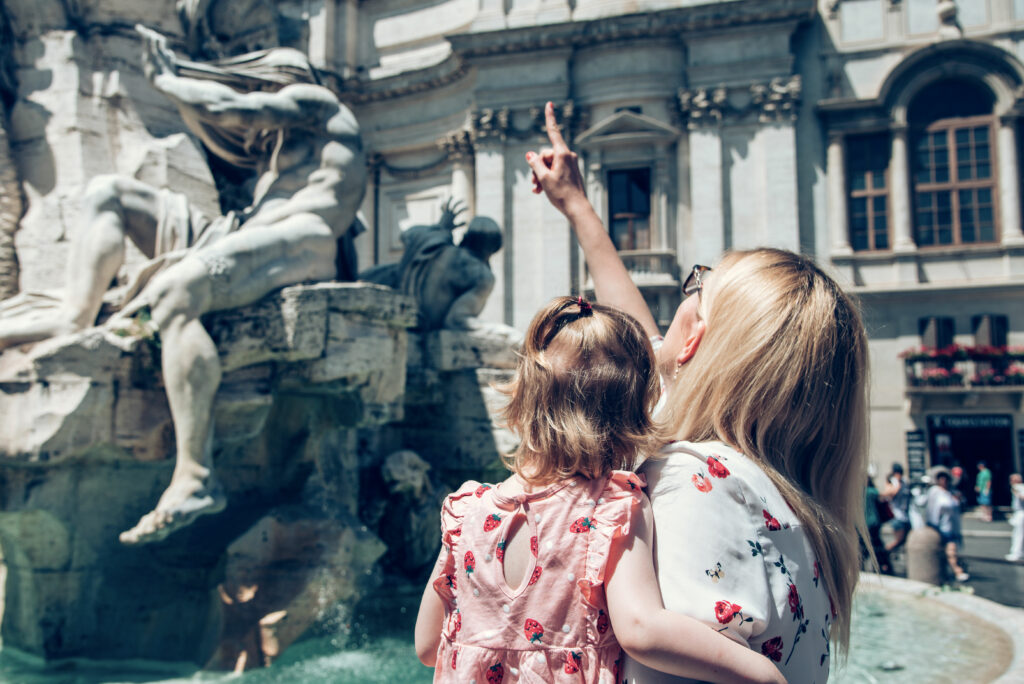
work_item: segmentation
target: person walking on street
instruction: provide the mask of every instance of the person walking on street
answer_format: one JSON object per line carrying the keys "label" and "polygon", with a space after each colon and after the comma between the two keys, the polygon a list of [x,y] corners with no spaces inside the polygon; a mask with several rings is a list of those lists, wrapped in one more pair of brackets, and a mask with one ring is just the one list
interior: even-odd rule
{"label": "person walking on street", "polygon": [[981,511],[983,520],[987,522],[992,522],[992,498],[991,494],[992,486],[992,474],[984,461],[978,462],[978,474],[975,483],[975,490],[978,496],[977,500]]}
{"label": "person walking on street", "polygon": [[1011,491],[1011,506],[1012,512],[1010,520],[1012,528],[1011,537],[1011,545],[1009,553],[1005,556],[1006,560],[1018,562],[1024,561],[1024,478],[1018,473],[1012,473],[1009,479]]}
{"label": "person walking on street", "polygon": [[958,549],[962,542],[961,523],[961,508],[958,498],[950,491],[952,478],[949,470],[943,466],[937,466],[931,470],[933,484],[928,491],[925,506],[925,524],[939,532],[950,569],[957,582],[965,582],[970,578],[959,562]]}
{"label": "person walking on street", "polygon": [[[880,533],[883,520],[880,514],[880,507],[884,507],[885,502],[880,500],[880,493],[869,474],[867,479],[865,493],[865,521],[869,534],[869,542],[876,561],[878,571],[883,574],[893,574],[889,561],[889,555]],[[869,557],[866,546],[862,539],[862,554],[865,560]]]}
{"label": "person walking on street", "polygon": [[907,483],[903,480],[904,471],[902,465],[895,462],[892,467],[892,471],[885,488],[881,495],[882,499],[889,502],[893,517],[890,523],[894,538],[884,549],[889,553],[895,551],[904,545],[909,531],[911,527],[909,511],[912,494]]}

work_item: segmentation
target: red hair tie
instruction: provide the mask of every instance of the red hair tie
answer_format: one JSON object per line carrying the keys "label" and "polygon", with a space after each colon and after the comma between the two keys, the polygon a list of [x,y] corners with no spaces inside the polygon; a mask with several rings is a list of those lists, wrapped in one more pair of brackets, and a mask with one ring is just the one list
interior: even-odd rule
{"label": "red hair tie", "polygon": [[581,314],[588,313],[586,314],[592,313],[592,307],[590,303],[585,300],[582,296],[579,296],[577,303],[580,309]]}

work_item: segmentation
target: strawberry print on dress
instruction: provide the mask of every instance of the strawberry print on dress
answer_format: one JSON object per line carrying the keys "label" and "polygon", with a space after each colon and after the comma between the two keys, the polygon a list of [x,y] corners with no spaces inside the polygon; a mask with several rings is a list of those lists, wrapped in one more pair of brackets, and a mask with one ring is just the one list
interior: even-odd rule
{"label": "strawberry print on dress", "polygon": [[[614,668],[622,653],[608,618],[604,592],[605,570],[616,545],[624,543],[634,514],[639,514],[644,480],[635,474],[618,471],[601,481],[574,477],[575,485],[560,483],[536,492],[505,495],[507,482],[482,489],[480,483],[468,483],[446,499],[442,511],[443,565],[437,569],[433,585],[445,605],[447,617],[439,648],[434,680],[443,682],[562,681],[571,673],[572,681],[621,681]],[[509,530],[517,520],[523,521],[517,532],[529,539],[529,557],[537,559],[518,583],[506,580],[502,560],[510,548]],[[466,569],[461,583],[451,581],[457,570]],[[521,634],[510,643],[508,634]]]}
{"label": "strawberry print on dress", "polygon": [[709,474],[713,477],[723,479],[729,476],[729,471],[715,456],[708,456],[707,463]]}

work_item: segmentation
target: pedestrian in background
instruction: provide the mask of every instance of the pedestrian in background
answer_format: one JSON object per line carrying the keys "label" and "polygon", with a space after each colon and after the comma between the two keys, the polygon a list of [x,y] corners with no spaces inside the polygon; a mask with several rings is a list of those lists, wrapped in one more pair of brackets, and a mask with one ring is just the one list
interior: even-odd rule
{"label": "pedestrian in background", "polygon": [[1009,479],[1011,491],[1011,506],[1012,512],[1010,520],[1012,528],[1011,535],[1011,545],[1009,553],[1005,556],[1006,560],[1018,562],[1024,561],[1024,478],[1018,473],[1012,473]]}
{"label": "pedestrian in background", "polygon": [[[890,506],[885,502],[880,500],[880,493],[869,474],[866,481],[865,498],[865,521],[868,529],[871,548],[876,561],[878,571],[883,574],[892,574],[887,550],[880,534],[881,527],[883,520],[882,510],[888,510]],[[865,559],[869,557],[866,546],[862,539],[862,555]]]}
{"label": "pedestrian in background", "polygon": [[898,463],[894,463],[885,488],[881,495],[882,499],[888,501],[893,516],[890,525],[895,539],[884,548],[890,554],[904,545],[911,526],[909,511],[912,495],[909,486],[904,480],[904,471],[902,465]]}
{"label": "pedestrian in background", "polygon": [[988,522],[992,522],[992,499],[991,495],[992,481],[992,474],[984,461],[980,461],[977,466],[978,470],[978,474],[975,483],[975,490],[977,494],[977,501],[982,513],[982,519]]}
{"label": "pedestrian in background", "polygon": [[969,579],[969,575],[960,564],[958,554],[959,547],[962,542],[961,523],[961,508],[959,500],[951,491],[952,475],[945,466],[935,466],[930,473],[933,484],[928,491],[925,506],[925,523],[939,533],[949,567],[957,582],[964,582]]}

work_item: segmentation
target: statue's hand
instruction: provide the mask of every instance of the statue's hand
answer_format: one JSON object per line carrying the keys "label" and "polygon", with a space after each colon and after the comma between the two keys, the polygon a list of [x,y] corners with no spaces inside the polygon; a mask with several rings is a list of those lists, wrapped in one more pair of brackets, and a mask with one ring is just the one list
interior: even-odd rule
{"label": "statue's hand", "polygon": [[167,40],[165,36],[138,23],[135,28],[141,34],[145,47],[143,58],[143,67],[144,73],[150,82],[155,82],[156,78],[164,74],[176,74],[177,68],[177,58],[167,45]]}
{"label": "statue's hand", "polygon": [[457,217],[466,211],[465,205],[460,201],[456,201],[452,198],[449,198],[442,207],[442,214],[439,222],[439,226],[450,231],[457,227],[465,225],[465,221],[460,222],[456,222]]}

